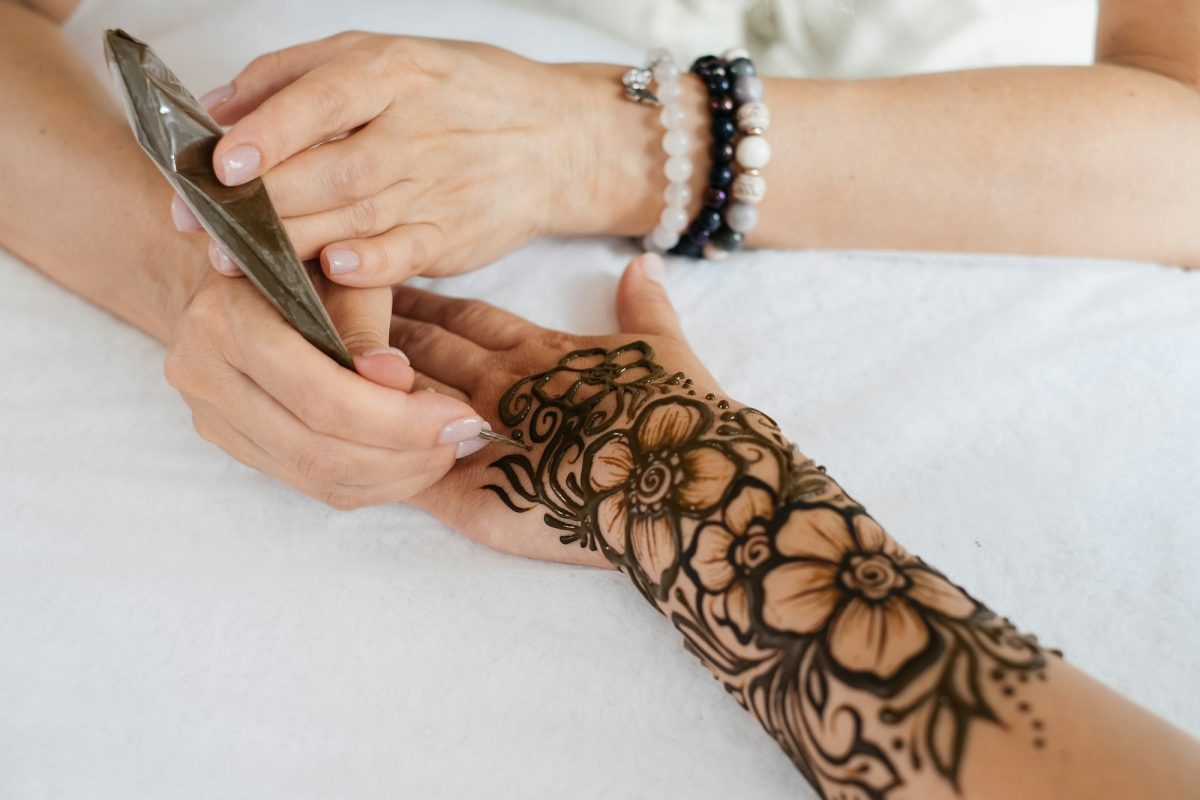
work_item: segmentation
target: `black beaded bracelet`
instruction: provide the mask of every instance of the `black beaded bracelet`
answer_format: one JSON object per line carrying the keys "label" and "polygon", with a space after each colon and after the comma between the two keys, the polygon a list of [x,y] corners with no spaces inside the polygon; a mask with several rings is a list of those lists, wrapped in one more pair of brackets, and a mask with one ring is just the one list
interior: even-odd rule
{"label": "black beaded bracelet", "polygon": [[690,71],[703,81],[707,89],[712,120],[710,128],[713,141],[711,148],[712,164],[709,173],[708,187],[704,195],[704,204],[671,253],[692,258],[701,258],[706,245],[722,225],[721,212],[728,200],[730,187],[734,178],[732,164],[735,154],[733,139],[737,132],[737,124],[734,116],[736,105],[731,94],[731,82],[724,63],[715,55],[706,55],[695,60]]}
{"label": "black beaded bracelet", "polygon": [[[703,206],[671,253],[694,258],[722,258],[743,246],[745,234],[757,223],[756,205],[760,202],[765,187],[757,169],[769,160],[769,149],[761,135],[769,123],[766,107],[762,103],[762,87],[753,64],[744,51],[733,50],[726,53],[724,58],[708,55],[696,59],[690,70],[706,84],[712,116],[711,131],[713,142],[711,148],[712,163]],[[741,132],[744,139],[735,148],[734,139]],[[742,173],[735,172],[735,163],[742,165]],[[735,196],[738,202],[730,203],[731,196]]]}

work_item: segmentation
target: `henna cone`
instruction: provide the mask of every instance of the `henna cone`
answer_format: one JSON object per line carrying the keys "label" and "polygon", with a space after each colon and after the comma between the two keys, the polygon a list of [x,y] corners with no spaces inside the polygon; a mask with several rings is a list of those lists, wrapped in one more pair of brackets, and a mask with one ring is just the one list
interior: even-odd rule
{"label": "henna cone", "polygon": [[212,154],[223,130],[148,46],[119,29],[105,32],[106,60],[128,118],[141,147],[158,166],[205,229],[299,333],[342,366],[353,370],[352,358],[320,300],[311,279],[291,243],[260,179],[233,188],[219,182],[212,168]]}

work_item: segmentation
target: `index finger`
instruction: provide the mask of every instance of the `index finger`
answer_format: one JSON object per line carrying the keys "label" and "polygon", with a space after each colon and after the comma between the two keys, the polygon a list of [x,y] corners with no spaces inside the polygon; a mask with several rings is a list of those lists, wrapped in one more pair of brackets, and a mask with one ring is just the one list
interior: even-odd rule
{"label": "index finger", "polygon": [[239,185],[259,176],[291,156],[361,125],[379,115],[388,106],[388,97],[372,74],[370,59],[366,54],[350,51],[303,75],[267,99],[236,123],[218,143],[213,156],[214,169],[220,181],[229,186]]}
{"label": "index finger", "polygon": [[237,347],[229,359],[244,373],[312,430],[342,439],[397,450],[413,450],[453,444],[476,435],[485,423],[475,410],[458,399],[434,392],[409,393],[377,385],[349,370],[345,370],[302,338],[249,285],[244,287],[229,315]]}

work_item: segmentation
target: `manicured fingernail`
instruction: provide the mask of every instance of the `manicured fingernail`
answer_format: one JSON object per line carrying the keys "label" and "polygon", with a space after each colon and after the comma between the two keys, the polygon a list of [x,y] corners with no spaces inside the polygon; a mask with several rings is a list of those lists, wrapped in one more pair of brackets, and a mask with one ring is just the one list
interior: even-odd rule
{"label": "manicured fingernail", "polygon": [[439,436],[438,441],[440,445],[464,442],[477,437],[487,424],[481,417],[469,417],[452,422],[444,427]]}
{"label": "manicured fingernail", "polygon": [[198,98],[199,103],[207,110],[211,111],[214,108],[226,102],[232,98],[235,92],[234,85],[228,84],[216,88],[205,93]]}
{"label": "manicured fingernail", "polygon": [[214,242],[210,242],[208,250],[209,259],[215,269],[225,275],[230,276],[237,276],[242,274],[240,267],[232,261],[228,255]]}
{"label": "manicured fingernail", "polygon": [[261,155],[256,147],[249,145],[241,145],[233,149],[224,155],[221,160],[223,176],[223,182],[227,185],[239,185],[248,181],[255,176],[261,161]]}
{"label": "manicured fingernail", "polygon": [[175,195],[172,200],[171,207],[171,214],[174,225],[180,231],[186,232],[201,231],[202,227],[193,213],[187,206],[179,195]]}
{"label": "manicured fingernail", "polygon": [[641,255],[641,267],[644,275],[649,279],[661,285],[665,283],[665,265],[663,259],[656,253],[648,252]]}
{"label": "manicured fingernail", "polygon": [[350,273],[358,269],[361,263],[359,255],[354,250],[348,249],[335,248],[326,251],[326,257],[331,275],[342,275]]}
{"label": "manicured fingernail", "polygon": [[488,442],[486,440],[476,437],[476,438],[461,442],[457,445],[456,452],[456,459],[461,459],[477,452],[487,446]]}
{"label": "manicured fingernail", "polygon": [[364,351],[361,355],[365,357],[380,355],[386,355],[402,359],[405,364],[412,363],[405,353],[398,348],[386,346],[380,346]]}

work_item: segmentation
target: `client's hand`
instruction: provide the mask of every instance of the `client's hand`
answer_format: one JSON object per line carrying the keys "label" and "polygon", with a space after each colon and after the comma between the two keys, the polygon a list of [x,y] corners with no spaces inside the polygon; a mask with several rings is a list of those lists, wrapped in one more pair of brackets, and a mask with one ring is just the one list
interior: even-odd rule
{"label": "client's hand", "polygon": [[209,272],[182,313],[167,354],[165,370],[168,379],[191,406],[196,431],[238,460],[277,478],[308,495],[340,509],[405,499],[430,485],[447,472],[457,459],[484,445],[477,435],[483,422],[468,405],[453,397],[427,392],[411,393],[415,374],[404,353],[387,345],[391,298],[389,290],[325,288],[323,300],[351,352],[360,375],[342,368],[298,335],[247,280],[229,280]]}
{"label": "client's hand", "polygon": [[[622,233],[610,217],[632,217],[642,233],[657,209],[662,189],[655,181],[654,150],[639,141],[627,146],[622,138],[641,133],[658,142],[657,114],[621,98],[619,66],[543,64],[482,44],[349,32],[259,57],[229,84],[203,97],[218,122],[233,125],[214,152],[214,168],[225,184],[238,185],[261,175],[302,258],[320,257],[324,271],[333,281],[350,286],[388,286],[416,274],[447,275],[482,266],[543,234]],[[647,194],[650,210],[638,207]]]}
{"label": "client's hand", "polygon": [[[502,550],[541,559],[607,566],[609,562],[595,550],[583,547],[564,547],[558,538],[564,531],[549,526],[536,502],[521,502],[531,511],[515,514],[504,506],[497,492],[483,487],[507,483],[496,462],[515,458],[537,466],[546,447],[536,442],[539,423],[526,419],[523,424],[506,424],[498,409],[520,407],[522,400],[501,401],[504,395],[517,381],[556,368],[568,353],[596,349],[567,359],[563,369],[539,385],[538,391],[582,403],[608,385],[628,388],[631,397],[659,393],[643,383],[653,376],[646,365],[663,367],[667,374],[684,373],[678,382],[681,392],[719,414],[720,389],[687,345],[661,280],[664,262],[654,254],[635,258],[620,282],[616,300],[621,333],[607,336],[576,336],[542,328],[482,302],[450,299],[409,287],[397,287],[391,341],[409,354],[416,369],[441,385],[441,391],[458,393],[488,417],[495,429],[506,434],[516,429],[521,437],[536,444],[530,454],[496,444],[459,464],[444,478],[411,501],[462,533]],[[706,481],[704,451],[677,466],[694,488]],[[646,343],[654,354],[635,348],[619,354],[604,354],[634,342]],[[614,410],[600,404],[594,411],[610,413]]]}

